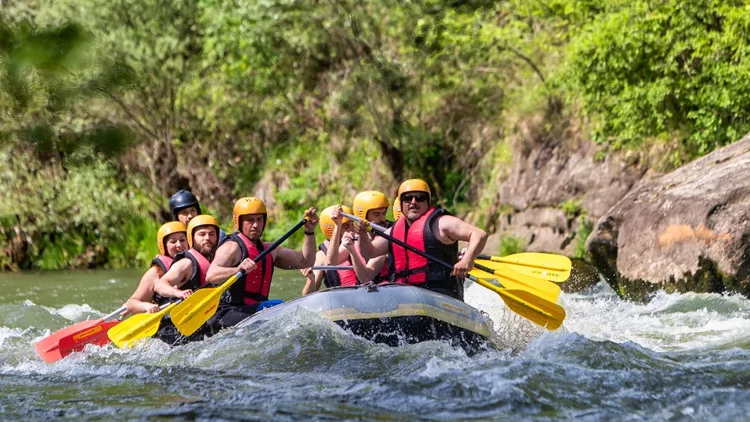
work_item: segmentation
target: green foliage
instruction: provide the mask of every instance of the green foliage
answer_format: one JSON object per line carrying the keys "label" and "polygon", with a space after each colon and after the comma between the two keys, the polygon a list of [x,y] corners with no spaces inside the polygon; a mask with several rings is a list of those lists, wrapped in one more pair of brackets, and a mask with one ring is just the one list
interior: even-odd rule
{"label": "green foliage", "polygon": [[0,15],[0,31],[3,39],[0,46],[0,103],[7,112],[0,117],[0,141],[8,145],[20,143],[27,147],[41,160],[56,160],[67,165],[118,156],[131,144],[132,137],[127,128],[104,121],[91,121],[84,123],[69,119],[71,111],[94,99],[95,95],[87,86],[91,81],[85,70],[89,58],[89,40],[78,24],[66,23],[52,27],[40,27],[34,23],[26,20],[11,23]]}
{"label": "green foliage", "polygon": [[575,258],[583,259],[586,258],[586,254],[585,245],[588,238],[593,230],[593,222],[589,219],[582,215],[579,220],[580,224],[575,236],[575,242],[573,256]]}
{"label": "green foliage", "polygon": [[581,199],[568,199],[559,205],[568,220],[571,220],[583,212],[581,205]]}
{"label": "green foliage", "polygon": [[750,105],[750,87],[747,58],[750,38],[750,14],[744,2],[707,0],[690,1],[668,0],[656,3],[645,1],[622,2],[611,1],[580,28],[571,40],[569,62],[564,76],[572,83],[571,95],[584,100],[586,110],[596,121],[596,138],[601,142],[611,143],[614,148],[636,148],[649,138],[664,139],[680,145],[689,158],[704,154],[717,147],[737,140],[750,129],[746,111]]}
{"label": "green foliage", "polygon": [[[391,196],[400,180],[417,176],[430,182],[436,203],[489,229],[504,211],[496,193],[510,167],[517,140],[536,142],[570,136],[566,119],[583,123],[572,130],[591,127],[602,148],[595,158],[600,161],[611,151],[659,146],[671,166],[737,139],[750,128],[745,116],[750,104],[748,66],[750,15],[742,1],[661,2],[612,0],[405,1],[203,0],[62,0],[51,2],[12,0],[0,10],[0,149],[4,161],[0,195],[24,196],[0,204],[0,267],[122,266],[146,260],[154,251],[153,238],[161,206],[177,187],[190,187],[226,222],[234,198],[256,194],[268,200],[271,219],[264,238],[276,239],[300,218],[305,208],[350,202],[357,191],[376,188]],[[559,204],[571,222],[584,214],[577,199]],[[510,237],[500,242],[513,251],[525,247],[522,240]],[[301,233],[289,240],[292,246],[300,245]]]}
{"label": "green foliage", "polygon": [[517,253],[524,252],[526,247],[526,243],[524,239],[520,237],[504,235],[500,239],[500,245],[498,251],[499,256],[505,256]]}
{"label": "green foliage", "polygon": [[[30,152],[15,150],[13,156],[7,152],[0,154],[0,161],[6,170],[0,178],[0,215],[5,216],[1,221],[6,243],[11,240],[13,231],[17,229],[21,238],[29,239],[28,249],[23,252],[22,267],[44,269],[110,266],[141,266],[150,259],[155,248],[154,235],[156,228],[153,217],[155,210],[153,198],[138,192],[118,181],[117,176],[110,165],[102,162],[66,170],[59,166],[45,165],[32,158]],[[20,251],[0,250],[5,258]]]}

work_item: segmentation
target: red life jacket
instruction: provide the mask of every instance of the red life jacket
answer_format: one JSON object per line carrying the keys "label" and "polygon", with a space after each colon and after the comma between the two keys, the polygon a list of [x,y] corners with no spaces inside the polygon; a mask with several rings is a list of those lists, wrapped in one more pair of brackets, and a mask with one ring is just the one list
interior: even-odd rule
{"label": "red life jacket", "polygon": [[[169,267],[182,259],[189,259],[191,262],[193,270],[190,277],[186,283],[179,287],[180,290],[186,290],[188,289],[195,290],[206,284],[206,275],[211,262],[195,249],[189,249],[189,250],[178,253],[172,262]],[[154,293],[153,298],[154,302],[160,305],[173,301],[175,299],[170,297],[168,298],[163,297],[157,293]]]}
{"label": "red life jacket", "polygon": [[[389,253],[386,258],[386,261],[380,271],[373,280],[376,283],[386,283],[395,281],[395,269],[394,264],[393,255]],[[385,228],[389,228],[393,227],[395,223],[388,220],[386,220]]]}
{"label": "red life jacket", "polygon": [[162,275],[166,273],[170,268],[174,258],[164,255],[159,255],[151,261],[151,266],[156,266],[161,269]]}
{"label": "red life jacket", "polygon": [[[255,269],[236,282],[229,288],[227,302],[231,305],[236,306],[249,305],[267,301],[270,290],[274,270],[272,253],[268,253],[258,264]],[[238,231],[228,236],[225,241],[234,241],[239,245],[241,252],[241,257],[240,261],[249,258],[254,260],[268,247],[268,243],[264,243],[259,240],[254,242]]]}
{"label": "red life jacket", "polygon": [[[324,273],[325,276],[324,281],[325,285],[329,288],[343,286],[352,286],[360,284],[358,279],[354,270],[326,270]],[[327,253],[329,242],[327,239],[319,245],[319,249],[325,253]],[[353,265],[350,257],[340,265],[342,266],[349,266]]]}
{"label": "red life jacket", "polygon": [[[390,253],[393,258],[395,282],[423,287],[461,299],[463,295],[463,281],[451,276],[451,270],[393,243],[389,243]],[[395,224],[390,235],[439,260],[453,264],[457,262],[458,252],[458,244],[454,243],[449,245],[443,244],[432,230],[432,226],[436,219],[444,215],[450,215],[446,210],[433,207],[408,227],[406,217],[402,216]]]}
{"label": "red life jacket", "polygon": [[206,277],[208,269],[210,265],[210,261],[198,251],[192,248],[187,251],[177,255],[175,258],[175,262],[184,257],[189,259],[193,265],[193,272],[190,278],[180,289],[183,290],[190,289],[195,290],[206,284]]}
{"label": "red life jacket", "polygon": [[391,277],[395,275],[394,263],[392,255],[388,253],[386,261],[378,274],[373,280],[374,282],[379,283],[385,283],[393,281]]}

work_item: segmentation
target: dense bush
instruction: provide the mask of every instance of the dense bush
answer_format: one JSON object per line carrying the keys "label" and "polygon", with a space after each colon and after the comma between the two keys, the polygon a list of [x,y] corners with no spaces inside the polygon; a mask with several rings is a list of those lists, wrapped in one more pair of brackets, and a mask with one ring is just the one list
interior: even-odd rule
{"label": "dense bush", "polygon": [[13,0],[0,9],[0,146],[4,159],[0,199],[0,266],[18,268],[142,265],[153,251],[153,232],[160,222],[169,193],[189,186],[219,218],[228,223],[233,200],[256,193],[268,200],[272,222],[265,236],[275,238],[301,217],[304,208],[350,202],[358,190],[379,189],[391,196],[402,178],[421,177],[430,182],[437,203],[490,229],[501,205],[492,199],[510,163],[510,142],[521,138],[519,127],[533,122],[551,137],[565,136],[550,127],[570,119],[608,149],[648,150],[654,144],[667,145],[671,167],[739,138],[750,129],[745,112],[750,103],[747,58],[750,12],[741,1],[509,0],[504,2],[419,0],[309,2],[305,0],[116,0],[105,2],[90,0]]}

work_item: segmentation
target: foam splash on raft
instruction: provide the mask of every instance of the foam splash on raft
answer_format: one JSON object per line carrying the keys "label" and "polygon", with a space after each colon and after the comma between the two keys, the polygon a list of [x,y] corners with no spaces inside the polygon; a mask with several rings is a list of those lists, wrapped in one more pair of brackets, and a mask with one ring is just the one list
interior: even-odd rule
{"label": "foam splash on raft", "polygon": [[546,330],[509,310],[499,295],[475,283],[466,283],[464,295],[465,302],[473,307],[482,311],[489,315],[495,329],[495,333],[491,341],[498,349],[509,349],[515,354],[525,349],[536,339],[543,335]]}

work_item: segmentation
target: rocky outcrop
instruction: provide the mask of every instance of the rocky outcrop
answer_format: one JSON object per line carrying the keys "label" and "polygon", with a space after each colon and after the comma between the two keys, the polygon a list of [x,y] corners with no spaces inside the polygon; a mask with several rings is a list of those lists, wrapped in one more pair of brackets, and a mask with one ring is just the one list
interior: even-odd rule
{"label": "rocky outcrop", "polygon": [[597,147],[589,141],[580,141],[573,145],[562,142],[548,142],[533,146],[517,146],[509,177],[500,185],[499,202],[506,205],[510,210],[499,222],[497,236],[511,235],[524,237],[527,250],[552,252],[573,255],[575,250],[574,240],[582,225],[581,216],[595,221],[624,196],[644,173],[639,167],[628,165],[620,156],[608,155],[600,160],[596,159]]}
{"label": "rocky outcrop", "polygon": [[721,292],[730,291],[750,295],[750,135],[735,143],[713,152],[668,174],[641,182],[600,218],[587,242],[586,247],[595,265],[622,296],[634,299],[643,299],[656,289],[671,291]]}
{"label": "rocky outcrop", "polygon": [[[513,154],[513,163],[509,173],[500,185],[497,202],[504,213],[499,217],[495,233],[490,237],[485,251],[497,253],[505,249],[502,244],[516,240],[520,247],[529,251],[557,253],[573,256],[579,255],[583,252],[586,239],[596,221],[624,196],[641,178],[645,172],[640,166],[628,164],[622,156],[614,154],[605,154],[598,160],[598,147],[590,141],[580,140],[572,141],[570,136],[548,137],[542,141],[527,141],[541,137],[531,135],[525,137],[526,141],[517,142]],[[579,288],[598,282],[598,276],[592,268],[587,268],[584,260],[579,260],[571,280],[571,288]]]}

